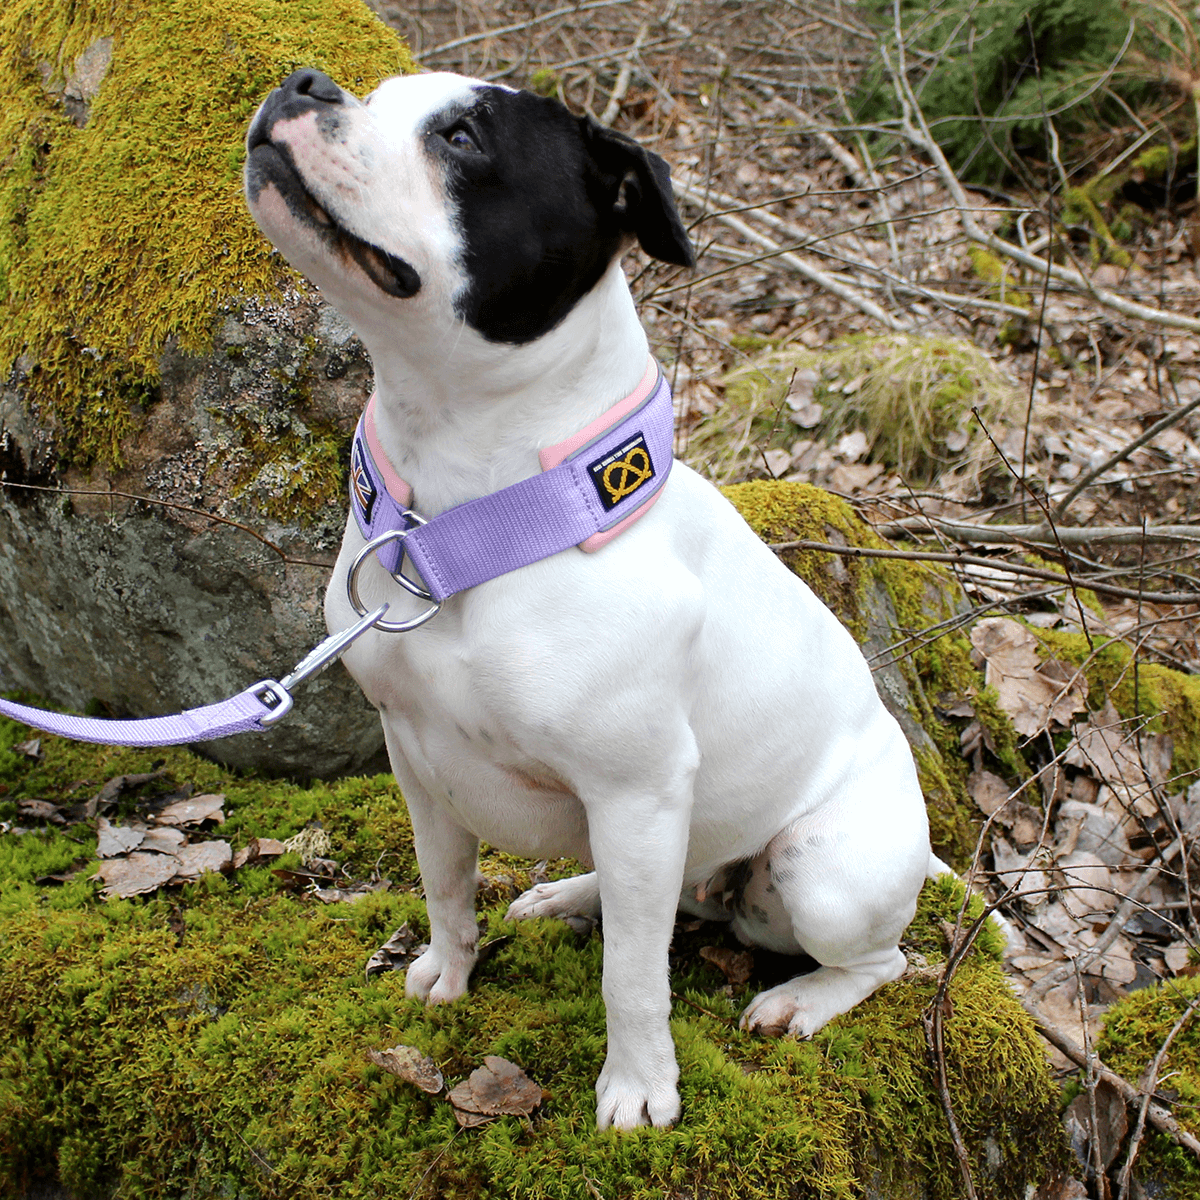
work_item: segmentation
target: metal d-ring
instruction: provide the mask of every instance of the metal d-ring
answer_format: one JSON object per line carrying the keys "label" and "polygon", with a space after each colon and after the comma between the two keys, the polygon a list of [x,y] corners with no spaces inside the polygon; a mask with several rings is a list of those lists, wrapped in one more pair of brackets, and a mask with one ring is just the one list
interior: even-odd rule
{"label": "metal d-ring", "polygon": [[[411,511],[408,515],[417,523],[413,527],[389,531],[369,541],[359,552],[350,568],[347,579],[347,590],[350,603],[361,618],[368,615],[369,610],[360,597],[358,587],[358,572],[367,559],[386,544],[402,541],[415,527],[427,522]],[[428,590],[402,574],[388,572],[395,582],[415,596],[431,602],[430,608],[410,620],[393,622],[378,620],[373,627],[382,632],[401,633],[415,629],[429,620],[440,611],[443,601],[435,599]]]}

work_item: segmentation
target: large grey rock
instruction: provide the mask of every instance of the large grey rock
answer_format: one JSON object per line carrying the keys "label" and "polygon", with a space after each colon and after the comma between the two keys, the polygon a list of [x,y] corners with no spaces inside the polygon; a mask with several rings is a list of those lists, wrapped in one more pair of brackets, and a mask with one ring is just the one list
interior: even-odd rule
{"label": "large grey rock", "polygon": [[[30,403],[20,367],[0,392],[0,468],[7,483],[71,489],[70,497],[10,486],[0,490],[0,689],[22,688],[78,711],[96,699],[113,716],[150,715],[213,702],[265,677],[280,678],[325,634],[321,601],[345,521],[344,477],[350,436],[371,388],[371,370],[362,345],[315,291],[302,284],[276,302],[246,301],[223,312],[211,353],[195,358],[168,350],[162,361],[161,395],[138,414],[139,431],[123,441],[120,469],[58,472],[65,455],[55,424]],[[267,736],[245,735],[204,744],[201,751],[229,765],[298,777],[320,777],[384,767],[379,719],[342,667],[337,666],[300,689],[294,713]],[[285,559],[246,530],[284,550]]]}

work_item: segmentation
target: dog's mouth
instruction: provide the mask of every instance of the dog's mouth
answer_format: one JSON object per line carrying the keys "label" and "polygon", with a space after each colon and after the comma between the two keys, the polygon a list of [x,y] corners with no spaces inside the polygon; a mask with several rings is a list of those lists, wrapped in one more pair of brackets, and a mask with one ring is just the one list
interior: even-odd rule
{"label": "dog's mouth", "polygon": [[293,217],[298,221],[311,227],[334,253],[352,259],[376,287],[388,295],[399,298],[410,298],[420,290],[420,275],[410,263],[357,236],[338,222],[306,188],[286,146],[278,144],[263,136],[248,147],[247,170],[247,189],[251,200],[255,201],[265,186],[272,185],[278,190]]}

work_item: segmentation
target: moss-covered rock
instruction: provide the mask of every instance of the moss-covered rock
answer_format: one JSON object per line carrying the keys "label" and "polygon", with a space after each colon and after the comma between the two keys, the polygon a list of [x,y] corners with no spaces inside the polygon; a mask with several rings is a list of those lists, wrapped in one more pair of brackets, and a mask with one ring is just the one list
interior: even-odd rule
{"label": "moss-covered rock", "polygon": [[[432,1010],[404,998],[400,973],[363,980],[364,961],[401,921],[426,928],[403,801],[390,778],[358,778],[310,788],[238,779],[180,749],[158,756],[44,741],[45,759],[37,765],[10,752],[26,730],[0,720],[0,820],[16,820],[16,797],[79,798],[111,775],[144,771],[161,757],[168,772],[154,786],[226,792],[229,818],[219,834],[242,846],[254,835],[286,837],[317,818],[331,837],[334,857],[360,878],[377,866],[392,882],[391,891],[328,907],[291,892],[269,868],[253,867],[143,899],[99,902],[86,864],[75,881],[57,887],[35,881],[95,855],[89,826],[0,834],[0,1193],[20,1197],[58,1180],[72,1197],[315,1196],[586,1200],[590,1197],[920,1197],[953,1199],[962,1187],[926,1048],[921,1013],[934,994],[946,946],[942,922],[953,919],[962,894],[946,879],[928,886],[906,944],[917,968],[808,1042],[764,1040],[738,1031],[736,1015],[774,967],[761,962],[749,985],[731,988],[697,950],[723,937],[719,929],[678,930],[672,958],[673,1030],[682,1069],[683,1117],[676,1129],[597,1134],[594,1086],[606,1046],[598,935],[581,938],[556,922],[502,923],[511,885],[526,886],[529,866],[486,851],[481,865],[494,884],[480,897],[487,939],[497,939],[462,1002]],[[984,940],[952,982],[946,1031],[950,1093],[982,1197],[1007,1200],[1048,1175],[1063,1156],[1054,1096],[1041,1046],[1001,975],[993,941]],[[459,1131],[447,1104],[379,1071],[365,1051],[400,1043],[417,1046],[456,1083],[489,1053],[522,1065],[547,1093],[532,1119],[504,1118],[483,1130]],[[141,802],[120,802],[127,817]]]}
{"label": "moss-covered rock", "polygon": [[[114,716],[143,715],[207,703],[290,668],[323,634],[320,599],[345,517],[345,468],[353,426],[371,388],[371,370],[361,345],[312,288],[296,280],[252,224],[241,195],[243,142],[250,115],[269,90],[297,67],[316,65],[359,92],[413,64],[399,39],[356,0],[116,0],[112,3],[16,0],[0,11],[0,61],[7,84],[0,133],[0,342],[0,621],[2,679],[75,709],[91,705]],[[207,747],[225,762],[307,777],[361,769],[377,757],[382,741],[376,717],[346,674],[337,670],[314,683],[300,712],[265,739],[233,739]],[[30,489],[71,488],[70,500]]]}
{"label": "moss-covered rock", "polygon": [[134,431],[159,379],[159,359],[170,338],[187,354],[210,347],[218,305],[232,297],[273,292],[280,279],[278,260],[254,228],[241,198],[242,145],[248,120],[267,92],[298,66],[319,66],[352,89],[368,90],[380,79],[413,66],[397,38],[357,0],[116,0],[106,4],[60,0],[10,0],[0,17],[0,67],[6,80],[6,102],[0,115],[0,142],[8,154],[0,169],[0,356],[6,371],[19,356],[28,356],[31,394],[53,406],[65,434],[61,452],[72,461],[117,461],[123,436]]}

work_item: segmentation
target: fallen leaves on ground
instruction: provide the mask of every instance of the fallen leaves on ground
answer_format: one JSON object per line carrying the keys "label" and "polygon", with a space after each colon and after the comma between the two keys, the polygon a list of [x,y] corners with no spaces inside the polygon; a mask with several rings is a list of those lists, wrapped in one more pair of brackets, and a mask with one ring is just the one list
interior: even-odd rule
{"label": "fallen leaves on ground", "polygon": [[1010,618],[993,617],[980,620],[971,632],[971,643],[985,661],[985,683],[996,690],[1001,709],[1010,717],[1017,732],[1027,737],[1038,735],[1052,723],[1067,727],[1075,714],[1086,709],[1087,683],[1082,672],[1055,659],[1039,656],[1039,642],[1027,627]]}
{"label": "fallen leaves on ground", "polygon": [[367,1053],[370,1060],[382,1069],[401,1078],[430,1094],[438,1094],[444,1086],[444,1078],[432,1059],[414,1048],[406,1045],[399,1045],[379,1051],[370,1048]]}
{"label": "fallen leaves on ground", "polygon": [[223,810],[225,795],[219,794],[208,794],[177,801],[168,805],[156,813],[154,818],[159,824],[185,827],[199,825],[210,819],[222,825],[226,819]]}
{"label": "fallen leaves on ground", "polygon": [[512,1062],[497,1056],[485,1056],[484,1065],[473,1071],[466,1081],[459,1084],[449,1092],[447,1098],[453,1106],[455,1118],[461,1127],[470,1128],[486,1124],[500,1115],[526,1116],[533,1112],[542,1102],[542,1089]]}
{"label": "fallen leaves on ground", "polygon": [[365,967],[365,976],[368,981],[374,975],[405,968],[429,948],[405,921],[398,929],[394,931],[387,941],[372,954]]}
{"label": "fallen leaves on ground", "polygon": [[[500,1116],[528,1116],[544,1101],[543,1089],[514,1063],[500,1056],[485,1056],[482,1066],[475,1069],[468,1078],[448,1091],[445,1098],[451,1104],[456,1121],[461,1128],[474,1128],[489,1124]],[[367,1049],[367,1057],[380,1068],[432,1095],[440,1093],[444,1085],[444,1076],[432,1059],[411,1046],[399,1045],[383,1050]]]}

